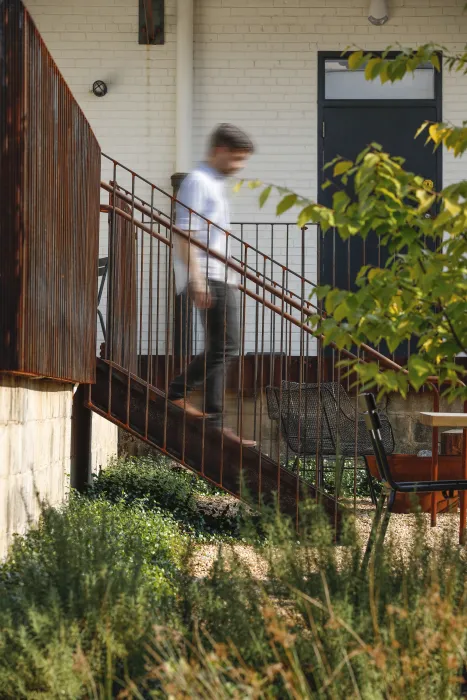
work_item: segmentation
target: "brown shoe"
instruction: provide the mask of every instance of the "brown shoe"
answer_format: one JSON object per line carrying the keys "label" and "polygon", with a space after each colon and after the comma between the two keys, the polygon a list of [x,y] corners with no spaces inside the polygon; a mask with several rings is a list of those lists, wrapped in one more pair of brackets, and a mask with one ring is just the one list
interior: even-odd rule
{"label": "brown shoe", "polygon": [[185,411],[187,415],[198,418],[202,418],[206,415],[198,409],[192,404],[183,398],[178,399],[170,399],[171,403]]}
{"label": "brown shoe", "polygon": [[256,441],[254,440],[244,438],[239,436],[232,430],[230,428],[224,427],[223,432],[226,437],[237,444],[241,444],[244,447],[256,447]]}

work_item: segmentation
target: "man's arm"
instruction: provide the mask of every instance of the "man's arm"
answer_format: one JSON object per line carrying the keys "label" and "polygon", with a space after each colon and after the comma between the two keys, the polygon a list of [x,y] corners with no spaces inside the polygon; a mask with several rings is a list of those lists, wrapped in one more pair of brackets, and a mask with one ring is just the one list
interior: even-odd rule
{"label": "man's arm", "polygon": [[[188,281],[189,291],[193,299],[195,306],[199,309],[204,309],[209,308],[211,301],[206,273],[203,274],[200,267],[197,247],[181,236],[176,236],[176,240],[177,254],[179,258],[185,265],[188,271]],[[185,232],[192,238],[197,232]]]}

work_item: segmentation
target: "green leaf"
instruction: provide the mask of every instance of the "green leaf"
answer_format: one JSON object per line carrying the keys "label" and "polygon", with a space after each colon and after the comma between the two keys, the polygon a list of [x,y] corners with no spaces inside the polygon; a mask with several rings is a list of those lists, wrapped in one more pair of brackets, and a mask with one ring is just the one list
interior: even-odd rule
{"label": "green leaf", "polygon": [[447,199],[444,199],[444,206],[446,210],[447,211],[454,217],[458,216],[462,210],[462,207],[457,204],[451,200]]}
{"label": "green leaf", "polygon": [[317,219],[316,215],[317,205],[309,205],[302,210],[298,216],[297,225],[301,228],[311,221],[316,221]]}
{"label": "green leaf", "polygon": [[339,158],[341,157],[337,156],[324,165],[323,169],[324,171],[331,168],[331,167],[341,159]]}
{"label": "green leaf", "polygon": [[365,78],[368,80],[372,80],[376,78],[381,70],[383,66],[383,62],[381,58],[373,58],[369,60],[365,69]]}
{"label": "green leaf", "polygon": [[334,168],[334,176],[338,176],[343,174],[345,173],[353,167],[353,162],[348,160],[344,160],[337,163]]}
{"label": "green leaf", "polygon": [[263,190],[259,198],[260,209],[261,208],[263,208],[268,199],[270,195],[272,190],[272,186],[270,185]]}
{"label": "green leaf", "polygon": [[248,181],[248,187],[251,189],[255,189],[259,188],[262,184],[263,183],[259,180]]}
{"label": "green leaf", "polygon": [[419,391],[430,375],[434,374],[434,370],[433,366],[419,355],[415,354],[410,357],[408,364],[409,379],[414,388]]}
{"label": "green leaf", "polygon": [[343,212],[351,201],[350,198],[345,191],[338,191],[333,196],[333,206],[336,212]]}
{"label": "green leaf", "polygon": [[346,301],[344,301],[336,307],[336,308],[333,315],[336,322],[339,323],[343,321],[347,316],[349,312],[349,309],[347,305]]}
{"label": "green leaf", "polygon": [[432,57],[431,55],[430,60],[435,69],[436,69],[439,73],[441,69],[440,67],[440,63],[439,58],[437,54],[432,54]]}
{"label": "green leaf", "polygon": [[240,192],[241,189],[244,183],[244,180],[239,180],[235,185],[233,189],[234,192],[236,193]]}
{"label": "green leaf", "polygon": [[426,120],[419,128],[416,133],[415,135],[415,139],[426,129],[429,124],[428,120],[427,122]]}
{"label": "green leaf", "polygon": [[280,201],[277,206],[276,212],[277,216],[279,216],[294,206],[298,200],[298,196],[295,194],[289,194]]}
{"label": "green leaf", "polygon": [[360,50],[351,54],[348,59],[348,66],[350,70],[357,70],[362,64],[364,60],[364,52]]}
{"label": "green leaf", "polygon": [[315,288],[314,292],[318,300],[319,301],[323,300],[331,290],[332,287],[329,285],[323,285],[316,288]]}

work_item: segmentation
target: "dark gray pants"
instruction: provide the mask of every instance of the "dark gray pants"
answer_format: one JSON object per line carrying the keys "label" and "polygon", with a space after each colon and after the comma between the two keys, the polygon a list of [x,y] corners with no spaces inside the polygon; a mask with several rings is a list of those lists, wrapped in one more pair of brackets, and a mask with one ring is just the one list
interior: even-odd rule
{"label": "dark gray pants", "polygon": [[169,399],[181,399],[192,390],[206,382],[205,410],[214,417],[222,414],[227,368],[239,351],[238,300],[238,289],[221,281],[210,280],[209,285],[211,296],[211,305],[209,309],[200,311],[205,337],[205,346],[206,350],[197,355],[188,366],[185,372],[174,379],[169,388]]}

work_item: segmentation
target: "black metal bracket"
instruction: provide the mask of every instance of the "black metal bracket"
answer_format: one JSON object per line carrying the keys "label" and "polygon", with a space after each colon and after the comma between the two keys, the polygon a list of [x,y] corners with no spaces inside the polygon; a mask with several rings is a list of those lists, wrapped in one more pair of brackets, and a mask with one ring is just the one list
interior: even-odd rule
{"label": "black metal bracket", "polygon": [[165,0],[139,0],[139,44],[154,45],[161,45],[165,43],[164,21],[165,17]]}

